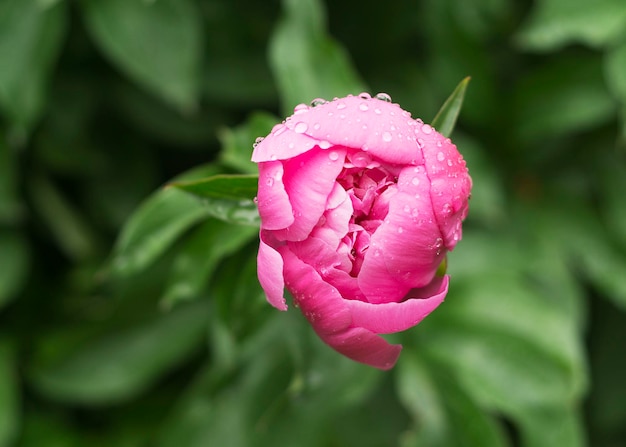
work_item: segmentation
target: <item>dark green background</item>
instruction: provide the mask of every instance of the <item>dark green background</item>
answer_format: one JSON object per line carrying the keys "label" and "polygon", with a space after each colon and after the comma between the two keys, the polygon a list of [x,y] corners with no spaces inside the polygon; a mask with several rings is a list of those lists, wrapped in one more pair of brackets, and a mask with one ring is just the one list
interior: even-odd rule
{"label": "dark green background", "polygon": [[[0,446],[173,446],[329,446],[619,447],[626,443],[626,12],[624,0],[493,0],[349,1],[293,0],[0,0]],[[249,158],[255,137],[263,136],[298,103],[348,94],[385,92],[415,116],[430,121],[458,81],[472,77],[453,139],[467,160],[475,184],[463,241],[449,257],[451,290],[444,304],[418,327],[388,338],[406,345],[398,365],[387,374],[347,360],[322,344],[296,309],[282,314],[266,304],[255,276],[257,217],[252,201],[214,198],[203,201],[181,190],[161,187],[173,179],[192,180],[220,173],[255,173]]]}

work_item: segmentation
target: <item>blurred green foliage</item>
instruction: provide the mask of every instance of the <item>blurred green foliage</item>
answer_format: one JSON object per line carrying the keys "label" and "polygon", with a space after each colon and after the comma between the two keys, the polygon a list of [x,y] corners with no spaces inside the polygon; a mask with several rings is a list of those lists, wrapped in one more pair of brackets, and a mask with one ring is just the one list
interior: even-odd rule
{"label": "blurred green foliage", "polygon": [[[0,0],[0,446],[338,446],[617,447],[626,444],[626,153],[626,4],[621,0],[469,0],[431,0],[386,2],[299,0],[257,2],[250,0]],[[397,368],[385,373],[351,362],[321,344],[298,312],[278,313],[266,304],[255,275],[257,213],[250,199],[216,195],[203,200],[166,184],[180,182],[203,189],[195,180],[216,174],[253,174],[251,146],[298,103],[352,93],[385,91],[415,116],[430,121],[453,88],[467,75],[472,78],[453,138],[469,164],[475,187],[462,243],[450,256],[451,289],[445,303],[418,327],[392,337],[406,346]]]}

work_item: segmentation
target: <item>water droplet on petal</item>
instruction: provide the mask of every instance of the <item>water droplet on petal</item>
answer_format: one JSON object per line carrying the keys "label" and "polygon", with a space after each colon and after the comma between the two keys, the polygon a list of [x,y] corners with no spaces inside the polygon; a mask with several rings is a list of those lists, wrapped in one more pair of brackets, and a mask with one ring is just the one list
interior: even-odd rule
{"label": "water droplet on petal", "polygon": [[344,109],[346,108],[346,104],[342,102],[341,102],[337,104],[337,109],[340,110]]}
{"label": "water droplet on petal", "polygon": [[428,125],[429,124],[424,124],[421,129],[421,131],[425,134],[430,134],[433,130],[432,126]]}
{"label": "water droplet on petal", "polygon": [[420,182],[419,178],[415,177],[411,180],[411,182],[414,186],[418,186]]}
{"label": "water droplet on petal", "polygon": [[307,131],[308,127],[309,126],[305,123],[303,122],[299,122],[295,125],[294,130],[295,132],[301,134]]}
{"label": "water droplet on petal", "polygon": [[365,100],[371,99],[371,95],[370,94],[366,92],[363,92],[358,95],[361,99],[367,99]]}
{"label": "water droplet on petal", "polygon": [[297,105],[294,108],[294,114],[300,114],[304,113],[308,111],[309,107],[307,104],[302,103]]}
{"label": "water droplet on petal", "polygon": [[333,151],[331,151],[328,156],[331,161],[337,161],[339,157],[339,154],[337,152]]}
{"label": "water droplet on petal", "polygon": [[452,167],[453,163],[452,160],[448,159],[447,161],[447,165],[450,167]]}
{"label": "water droplet on petal", "polygon": [[411,209],[409,205],[405,205],[403,209],[404,211],[404,212],[408,213],[412,210]]}
{"label": "water droplet on petal", "polygon": [[274,179],[272,177],[268,177],[266,181],[267,186],[272,187],[274,184]]}
{"label": "water droplet on petal", "polygon": [[270,160],[274,161],[274,160],[278,159],[277,158],[276,154],[271,154],[270,156]]}
{"label": "water droplet on petal", "polygon": [[388,132],[383,132],[382,137],[383,141],[388,142],[390,142],[392,139],[392,135]]}
{"label": "water droplet on petal", "polygon": [[359,110],[364,111],[370,110],[369,109],[369,108],[367,104],[363,103],[362,102],[359,106]]}
{"label": "water droplet on petal", "polygon": [[315,130],[319,130],[321,126],[320,127],[320,123],[316,123],[313,125],[313,129]]}
{"label": "water droplet on petal", "polygon": [[264,137],[258,137],[255,140],[254,144],[253,142],[253,148],[256,148],[264,139]]}
{"label": "water droplet on petal", "polygon": [[382,92],[375,95],[375,97],[376,99],[387,102],[391,102],[392,100],[389,94],[383,93]]}
{"label": "water droplet on petal", "polygon": [[382,113],[380,109],[377,108],[373,111],[378,115],[380,115]]}
{"label": "water droplet on petal", "polygon": [[442,161],[445,159],[445,156],[443,152],[438,152],[437,156],[437,160],[441,162]]}
{"label": "water droplet on petal", "polygon": [[322,98],[317,98],[311,101],[311,105],[312,107],[316,107],[328,103],[326,102],[329,102]]}
{"label": "water droplet on petal", "polygon": [[418,147],[421,149],[425,147],[425,143],[423,139],[422,138],[418,138],[417,141]]}
{"label": "water droplet on petal", "polygon": [[397,230],[399,234],[402,234],[404,230],[403,231],[403,227],[398,227],[398,230]]}

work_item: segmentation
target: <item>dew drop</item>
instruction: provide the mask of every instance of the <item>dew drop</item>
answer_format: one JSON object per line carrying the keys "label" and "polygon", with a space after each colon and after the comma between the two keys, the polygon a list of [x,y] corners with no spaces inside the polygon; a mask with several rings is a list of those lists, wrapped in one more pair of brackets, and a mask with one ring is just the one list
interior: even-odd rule
{"label": "dew drop", "polygon": [[327,149],[331,147],[332,145],[331,143],[325,140],[323,140],[319,142],[318,145],[320,148],[321,149]]}
{"label": "dew drop", "polygon": [[274,179],[272,177],[268,177],[266,181],[267,186],[272,187],[274,184]]}
{"label": "dew drop", "polygon": [[363,103],[362,102],[359,106],[359,110],[364,111],[370,110],[369,109],[369,108],[367,104]]}
{"label": "dew drop", "polygon": [[382,138],[384,142],[390,142],[392,139],[392,135],[388,132],[383,132],[382,137]]}
{"label": "dew drop", "polygon": [[302,103],[297,105],[294,108],[294,114],[300,114],[304,113],[308,111],[309,107],[307,104]]}
{"label": "dew drop", "polygon": [[454,166],[453,165],[453,164],[452,160],[448,159],[447,161],[447,165],[450,167]]}
{"label": "dew drop", "polygon": [[337,109],[340,110],[344,109],[346,108],[346,104],[342,102],[341,102],[337,104]]}
{"label": "dew drop", "polygon": [[430,134],[433,130],[432,126],[428,125],[429,124],[424,124],[422,127],[421,131],[425,134]]}
{"label": "dew drop", "polygon": [[319,130],[321,126],[320,127],[320,123],[316,123],[313,125],[313,129],[315,130]]}
{"label": "dew drop", "polygon": [[331,161],[337,161],[339,157],[339,154],[337,152],[333,151],[331,151],[328,156]]}
{"label": "dew drop", "polygon": [[442,214],[445,216],[449,216],[451,213],[452,215],[452,205],[449,203],[445,203],[442,208]]}
{"label": "dew drop", "polygon": [[418,147],[421,149],[425,147],[425,143],[423,139],[422,138],[418,138],[417,141]]}
{"label": "dew drop", "polygon": [[380,93],[376,94],[375,97],[376,99],[387,102],[391,102],[392,100],[389,94],[380,92],[382,93]]}
{"label": "dew drop", "polygon": [[271,154],[270,156],[270,160],[274,161],[274,160],[278,159],[277,158],[276,154]]}
{"label": "dew drop", "polygon": [[414,186],[418,186],[420,182],[419,178],[415,177],[411,180],[411,182]]}
{"label": "dew drop", "polygon": [[275,125],[272,130],[272,135],[277,136],[283,133],[286,129],[286,128],[283,123],[278,123],[280,124]]}
{"label": "dew drop", "polygon": [[256,148],[264,139],[264,137],[258,137],[255,140],[254,144],[253,142],[253,148]]}
{"label": "dew drop", "polygon": [[366,92],[363,92],[358,95],[359,97],[359,98],[367,100],[371,99],[371,95],[370,94]]}
{"label": "dew drop", "polygon": [[303,122],[299,122],[295,125],[294,130],[295,132],[301,134],[307,131],[308,127],[309,126],[305,123]]}
{"label": "dew drop", "polygon": [[399,234],[402,234],[404,230],[403,227],[398,227],[398,230],[397,230]]}
{"label": "dew drop", "polygon": [[311,105],[312,107],[316,107],[328,103],[326,102],[329,102],[322,98],[317,98],[311,101]]}
{"label": "dew drop", "polygon": [[441,162],[442,161],[445,159],[445,156],[443,152],[438,152],[437,156],[437,160]]}
{"label": "dew drop", "polygon": [[405,205],[403,209],[404,211],[404,212],[408,213],[412,210],[411,209],[409,205]]}

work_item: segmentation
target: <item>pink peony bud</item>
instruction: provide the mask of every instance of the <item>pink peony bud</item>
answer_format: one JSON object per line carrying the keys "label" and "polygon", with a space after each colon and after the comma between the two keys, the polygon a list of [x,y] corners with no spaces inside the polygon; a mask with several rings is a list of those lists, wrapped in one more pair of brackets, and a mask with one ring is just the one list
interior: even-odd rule
{"label": "pink peony bud", "polygon": [[393,368],[402,349],[401,345],[392,345],[377,334],[399,332],[416,325],[442,302],[447,292],[449,277],[435,274],[448,253],[462,237],[461,223],[468,213],[468,200],[472,184],[465,162],[452,142],[390,101],[389,95],[360,94],[330,101],[314,100],[312,108],[301,103],[285,122],[277,125],[267,137],[255,145],[252,160],[259,164],[258,208],[261,219],[258,277],[270,303],[280,310],[288,309],[283,294],[286,287],[321,339],[340,353],[354,360],[382,369]]}

